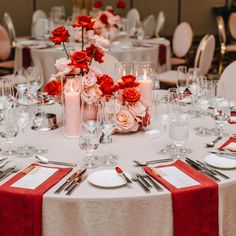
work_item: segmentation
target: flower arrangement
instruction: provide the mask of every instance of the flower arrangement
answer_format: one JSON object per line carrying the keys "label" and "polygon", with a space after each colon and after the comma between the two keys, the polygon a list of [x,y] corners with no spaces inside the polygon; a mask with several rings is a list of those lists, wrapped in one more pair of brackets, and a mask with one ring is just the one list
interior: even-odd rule
{"label": "flower arrangement", "polygon": [[[150,124],[150,114],[142,99],[141,95],[138,88],[139,84],[134,76],[130,75],[123,76],[119,82],[115,83],[113,79],[108,75],[103,74],[98,68],[92,66],[91,64],[93,60],[103,64],[103,59],[105,47],[108,43],[107,40],[97,35],[92,36],[90,45],[86,46],[84,45],[84,41],[82,36],[82,47],[80,51],[75,51],[70,56],[66,49],[65,44],[70,36],[66,28],[60,27],[52,31],[51,41],[57,44],[62,44],[66,52],[67,58],[61,58],[57,60],[55,65],[58,72],[55,78],[45,85],[45,90],[49,95],[58,96],[62,93],[62,87],[65,86],[65,81],[60,79],[69,75],[79,75],[80,92],[80,96],[82,100],[88,103],[91,102],[99,102],[105,99],[105,101],[113,98],[116,105],[117,129],[118,132],[135,132],[142,126],[146,126]],[[95,21],[90,16],[80,16],[76,18],[78,23],[71,25],[76,28],[81,26],[82,34],[83,36],[85,31],[94,30]]]}

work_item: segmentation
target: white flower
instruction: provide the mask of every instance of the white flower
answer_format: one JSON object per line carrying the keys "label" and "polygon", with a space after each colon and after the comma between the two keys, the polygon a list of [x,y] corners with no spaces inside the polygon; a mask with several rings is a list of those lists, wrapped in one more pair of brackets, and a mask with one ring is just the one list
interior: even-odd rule
{"label": "white flower", "polygon": [[87,73],[84,77],[83,75],[83,85],[86,87],[91,87],[95,85],[97,81],[97,77],[96,74],[90,71],[89,70],[88,75]]}
{"label": "white flower", "polygon": [[109,44],[110,43],[109,40],[106,39],[101,36],[97,35],[94,35],[91,40],[91,44],[92,44],[96,47],[100,48],[104,50],[106,50],[106,48]]}
{"label": "white flower", "polygon": [[63,76],[71,72],[74,68],[73,66],[68,66],[68,64],[72,62],[71,61],[70,59],[63,58],[61,58],[57,60],[56,61],[55,65],[58,71],[58,75],[57,73],[58,76]]}

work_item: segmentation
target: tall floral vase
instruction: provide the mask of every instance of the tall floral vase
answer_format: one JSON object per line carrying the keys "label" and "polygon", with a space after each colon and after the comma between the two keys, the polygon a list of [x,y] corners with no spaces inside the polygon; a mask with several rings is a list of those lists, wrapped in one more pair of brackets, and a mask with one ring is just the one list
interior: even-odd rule
{"label": "tall floral vase", "polygon": [[63,133],[65,137],[70,138],[78,138],[80,133],[81,119],[81,86],[79,76],[75,75],[71,76],[67,76],[64,80],[62,84],[64,84],[63,87],[62,97],[63,113]]}

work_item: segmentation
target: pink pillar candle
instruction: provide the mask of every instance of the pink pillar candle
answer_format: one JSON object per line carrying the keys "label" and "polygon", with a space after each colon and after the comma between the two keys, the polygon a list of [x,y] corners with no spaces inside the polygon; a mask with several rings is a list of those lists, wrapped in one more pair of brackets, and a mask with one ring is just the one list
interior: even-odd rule
{"label": "pink pillar candle", "polygon": [[152,80],[150,79],[145,79],[137,81],[140,83],[138,87],[144,103],[147,107],[151,108],[152,104]]}

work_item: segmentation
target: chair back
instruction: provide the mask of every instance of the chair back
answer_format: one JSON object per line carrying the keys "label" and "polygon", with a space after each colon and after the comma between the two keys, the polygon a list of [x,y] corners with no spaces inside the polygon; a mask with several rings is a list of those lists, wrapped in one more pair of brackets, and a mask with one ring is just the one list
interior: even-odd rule
{"label": "chair back", "polygon": [[193,38],[193,32],[191,27],[189,23],[185,22],[181,22],[176,28],[173,37],[173,51],[176,56],[181,58],[187,55],[191,47]]}
{"label": "chair back", "polygon": [[33,14],[32,18],[31,31],[31,35],[34,36],[36,36],[34,35],[38,32],[35,31],[35,26],[37,23],[39,19],[47,19],[47,15],[46,14],[43,10],[36,10]]}
{"label": "chair back", "polygon": [[220,43],[223,44],[227,43],[226,42],[226,36],[225,27],[224,20],[222,16],[217,16],[216,18],[218,31]]}
{"label": "chair back", "polygon": [[160,32],[163,30],[166,18],[166,17],[163,11],[160,11],[157,17],[156,31],[155,34],[157,38],[160,37]]}
{"label": "chair back", "polygon": [[6,59],[10,56],[11,50],[11,46],[10,39],[8,33],[5,28],[1,25],[0,26],[0,59],[1,61],[8,60]]}
{"label": "chair back", "polygon": [[236,12],[234,12],[230,14],[228,24],[229,29],[230,33],[234,40],[236,40]]}
{"label": "chair back", "polygon": [[101,64],[95,61],[92,62],[92,66],[94,66],[101,70],[103,74],[106,74],[113,78],[116,83],[119,79],[119,75],[116,72],[115,68],[118,66],[122,66],[122,64],[113,56],[109,54],[105,53],[104,58],[103,56],[104,63],[101,63]]}
{"label": "chair back", "polygon": [[46,35],[47,33],[48,35],[49,29],[49,22],[47,18],[40,18],[40,20],[39,18],[33,26],[32,29],[32,34],[33,32],[32,36],[37,37],[42,37]]}
{"label": "chair back", "polygon": [[210,68],[214,57],[215,47],[215,39],[214,35],[205,35],[202,39],[197,49],[194,66],[195,67],[199,68],[202,74],[206,75],[208,72]]}
{"label": "chair back", "polygon": [[222,96],[232,101],[236,102],[236,94],[235,90],[236,86],[236,77],[235,79],[236,71],[236,61],[234,61],[226,67],[221,75],[220,79],[218,83],[218,95],[221,96]]}
{"label": "chair back", "polygon": [[16,36],[15,29],[12,19],[9,14],[10,13],[5,12],[3,16],[3,23],[6,28],[8,32],[11,44],[14,48],[15,45],[15,40]]}
{"label": "chair back", "polygon": [[144,28],[145,36],[149,36],[150,37],[154,36],[156,27],[156,22],[155,17],[152,13],[152,15],[149,15],[144,22]]}
{"label": "chair back", "polygon": [[129,21],[131,25],[130,24],[131,29],[134,25],[135,26],[139,25],[140,21],[140,14],[138,10],[134,8],[132,9],[130,9],[127,14],[126,17],[128,21]]}

